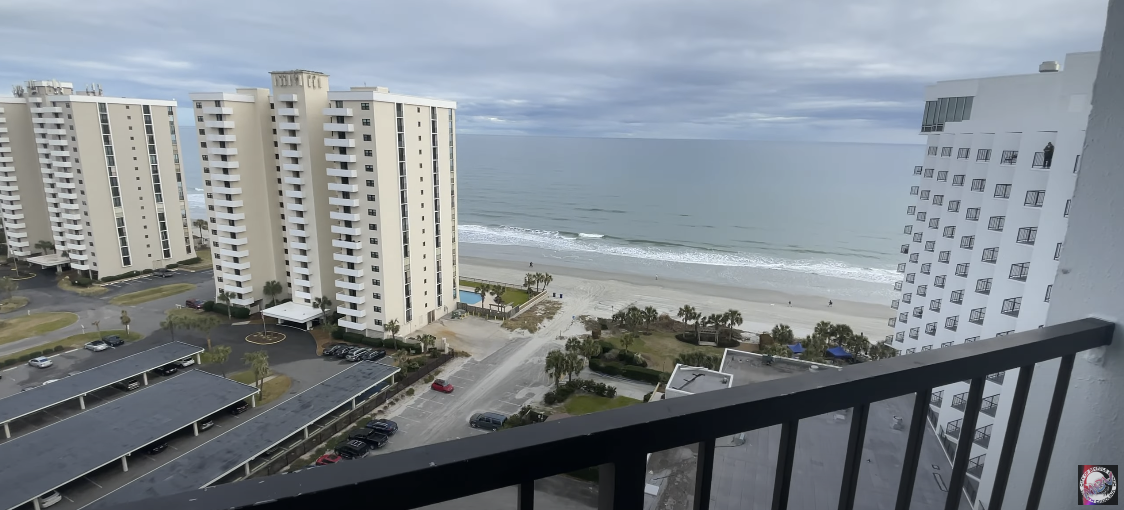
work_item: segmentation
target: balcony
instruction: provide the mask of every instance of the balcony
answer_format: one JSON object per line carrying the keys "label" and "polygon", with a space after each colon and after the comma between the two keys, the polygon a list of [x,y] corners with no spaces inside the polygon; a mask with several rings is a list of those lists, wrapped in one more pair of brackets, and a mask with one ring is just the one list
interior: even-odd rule
{"label": "balcony", "polygon": [[[236,251],[234,250],[220,249],[219,252],[220,255],[225,257],[240,258],[249,256],[249,252],[244,250]],[[225,267],[228,263],[224,261],[223,264]]]}
{"label": "balcony", "polygon": [[288,158],[298,158],[302,157],[302,152],[298,150],[290,150],[286,149],[280,151],[281,157]]}
{"label": "balcony", "polygon": [[78,241],[84,241],[85,237],[84,235],[78,234],[67,233],[63,236],[65,240]]}
{"label": "balcony", "polygon": [[327,175],[333,177],[338,177],[357,178],[357,170],[347,170],[335,168],[327,168]]}
{"label": "balcony", "polygon": [[232,246],[240,246],[248,244],[248,238],[232,238],[219,236],[215,236],[214,240],[221,244]]}
{"label": "balcony", "polygon": [[968,475],[973,476],[977,479],[981,477],[984,465],[984,459],[986,455],[980,455],[980,456],[970,459],[967,466],[966,471]]}
{"label": "balcony", "polygon": [[354,132],[354,124],[346,123],[347,124],[331,123],[324,123],[322,128],[326,131],[337,132]]}
{"label": "balcony", "polygon": [[294,254],[290,254],[290,259],[295,262],[302,263],[306,263],[310,262],[310,258],[306,255]]}
{"label": "balcony", "polygon": [[284,190],[284,196],[290,198],[295,198],[302,199],[307,197],[304,191]]}
{"label": "balcony", "polygon": [[215,212],[214,215],[215,218],[221,220],[227,220],[240,221],[245,219],[245,214],[241,213],[233,213],[219,212]]}
{"label": "balcony", "polygon": [[236,142],[236,135],[226,135],[228,134],[220,135],[209,134],[205,136],[205,140],[209,142]]}
{"label": "balcony", "polygon": [[306,279],[301,278],[295,275],[292,280],[293,285],[299,287],[311,287],[311,281]]}
{"label": "balcony", "polygon": [[[344,213],[332,211],[329,213],[329,217],[334,220],[343,221],[347,221],[358,222],[361,218],[359,214]],[[351,234],[354,235],[359,235],[357,234]]]}
{"label": "balcony", "polygon": [[336,248],[341,248],[346,249],[357,250],[361,249],[361,243],[353,241],[345,241],[337,239],[332,239],[332,246]]}
{"label": "balcony", "polygon": [[294,273],[296,273],[304,275],[311,275],[311,269],[302,267],[293,267],[290,271]]}
{"label": "balcony", "polygon": [[277,114],[283,116],[299,116],[299,108],[277,108]]}
{"label": "balcony", "polygon": [[303,212],[307,210],[303,204],[287,203],[285,205],[285,209],[292,211],[299,211]]}
{"label": "balcony", "polygon": [[364,284],[357,282],[354,283],[343,280],[335,280],[335,285],[339,288],[360,291],[364,290]]}
{"label": "balcony", "polygon": [[209,175],[210,179],[216,181],[231,182],[235,182],[240,181],[240,175],[230,174],[213,173]]}
{"label": "balcony", "polygon": [[[704,502],[721,497],[713,480],[715,448],[728,442],[728,436],[778,425],[779,451],[772,490],[773,507],[786,508],[792,491],[806,490],[792,475],[799,430],[808,426],[800,420],[851,407],[854,434],[839,434],[848,444],[839,472],[852,474],[823,483],[841,484],[840,499],[844,508],[863,508],[854,502],[861,485],[871,483],[858,475],[860,465],[869,470],[863,459],[864,431],[872,404],[901,394],[911,395],[913,410],[906,409],[901,470],[896,499],[908,503],[914,496],[931,388],[968,378],[973,380],[972,399],[978,403],[985,373],[1030,365],[1060,356],[1070,364],[1077,352],[1109,344],[1114,325],[1094,319],[1087,319],[996,339],[847,367],[842,371],[825,371],[730,388],[691,397],[671,398],[623,408],[387,453],[377,458],[344,462],[327,469],[315,469],[237,482],[135,502],[127,508],[146,508],[212,510],[253,507],[257,510],[321,507],[327,502],[361,501],[373,494],[397,491],[405,498],[395,508],[421,507],[511,486],[522,487],[521,503],[510,507],[531,508],[534,480],[590,466],[600,466],[598,489],[601,509],[644,509],[648,453],[689,445],[699,451],[693,473],[702,493],[694,496]],[[963,491],[972,489],[967,470],[983,465],[983,458],[971,463],[970,448],[956,448],[943,495],[947,507],[956,508]],[[1054,395],[1043,441],[1019,447],[1052,452],[1065,395]],[[969,412],[954,427],[976,431],[978,414]],[[1010,461],[998,463],[994,479],[1009,479]],[[350,317],[363,317],[367,312],[340,307],[336,311]],[[1001,458],[1013,456],[1013,440],[999,454]],[[363,330],[363,324],[340,321],[341,326]],[[1038,468],[1033,480],[1045,479],[1045,465]],[[1069,372],[1064,369],[1058,379],[1068,386]],[[432,483],[432,480],[454,480],[458,483]],[[995,497],[987,508],[998,508]]]}
{"label": "balcony", "polygon": [[964,419],[959,419],[954,421],[950,422],[946,425],[945,434],[950,437],[958,439],[960,435],[961,425]]}
{"label": "balcony", "polygon": [[335,296],[336,300],[340,302],[362,305],[365,303],[365,297],[361,296],[352,296],[348,294],[338,293]]}
{"label": "balcony", "polygon": [[328,190],[339,192],[358,193],[359,189],[359,186],[354,184],[346,184],[334,183],[330,182],[328,185]]}
{"label": "balcony", "polygon": [[291,235],[297,237],[308,237],[308,233],[305,230],[292,229],[288,230],[288,232],[290,236]]}
{"label": "balcony", "polygon": [[211,192],[217,194],[239,195],[242,193],[242,189],[240,188],[220,187],[216,186],[211,189]]}
{"label": "balcony", "polygon": [[247,262],[243,262],[237,263],[229,261],[222,261],[221,266],[225,269],[229,269],[242,271],[250,269],[250,264]]}
{"label": "balcony", "polygon": [[987,426],[976,429],[973,438],[973,442],[987,448],[990,442],[991,434],[993,426],[989,424]]}
{"label": "balcony", "polygon": [[245,294],[249,294],[253,292],[253,286],[241,286],[223,285],[223,289],[227,291],[225,292],[239,294],[237,293]]}
{"label": "balcony", "polygon": [[960,394],[954,395],[951,405],[955,409],[964,412],[968,393],[964,392]]}
{"label": "balcony", "polygon": [[299,102],[299,97],[295,94],[281,94],[274,97],[275,101],[284,102]]}
{"label": "balcony", "polygon": [[217,207],[228,207],[237,208],[243,206],[243,201],[239,200],[222,200],[214,199],[213,204]]}
{"label": "balcony", "polygon": [[232,298],[231,301],[232,305],[247,307],[252,305],[256,301],[252,298],[244,298],[240,299],[236,298]]}
{"label": "balcony", "polygon": [[239,168],[239,163],[236,161],[210,161],[209,166],[214,168],[218,168],[235,169]]}
{"label": "balcony", "polygon": [[251,274],[234,274],[222,272],[222,277],[224,281],[232,281],[245,282],[251,280]]}
{"label": "balcony", "polygon": [[60,139],[62,140],[48,140],[48,145],[52,146],[53,147],[64,147],[69,145],[68,141],[64,139]]}
{"label": "balcony", "polygon": [[349,227],[345,227],[337,225],[331,225],[331,232],[337,234],[346,235],[357,236],[361,234],[361,230],[359,228]]}
{"label": "balcony", "polygon": [[340,275],[353,277],[358,278],[362,278],[365,272],[361,269],[350,269],[343,267],[337,266],[333,268],[333,273]]}
{"label": "balcony", "polygon": [[290,215],[288,217],[288,221],[293,224],[301,225],[302,227],[308,223],[307,218]]}
{"label": "balcony", "polygon": [[293,241],[289,241],[289,247],[293,249],[302,250],[308,250],[310,246],[306,243],[299,242]]}
{"label": "balcony", "polygon": [[284,163],[281,165],[283,170],[287,171],[296,172],[300,172],[304,170],[300,164],[288,163]]}
{"label": "balcony", "polygon": [[207,128],[215,128],[232,129],[235,127],[235,123],[232,121],[213,121],[209,120],[204,122],[204,126]]}
{"label": "balcony", "polygon": [[299,123],[286,122],[278,123],[278,128],[284,130],[299,131],[301,128]]}
{"label": "balcony", "polygon": [[336,117],[341,116],[348,117],[353,116],[353,110],[350,108],[323,108],[323,115],[328,116]]}
{"label": "balcony", "polygon": [[208,153],[212,155],[219,155],[234,156],[238,154],[238,148],[210,148],[210,146],[207,150]]}
{"label": "balcony", "polygon": [[356,156],[352,154],[338,154],[328,153],[325,157],[327,162],[340,162],[355,163],[357,160]]}
{"label": "balcony", "polygon": [[361,264],[363,261],[363,257],[359,255],[348,255],[340,253],[333,253],[333,260],[341,262],[356,264]]}
{"label": "balcony", "polygon": [[212,106],[202,108],[202,113],[206,115],[233,115],[233,108],[227,107],[216,107]]}
{"label": "balcony", "polygon": [[1005,376],[1005,372],[999,372],[988,375],[985,380],[1001,385],[1003,384]]}
{"label": "balcony", "polygon": [[349,207],[359,207],[359,201],[355,199],[346,199],[335,197],[329,197],[328,203],[331,205]]}
{"label": "balcony", "polygon": [[333,147],[346,147],[351,148],[355,147],[355,139],[324,138],[324,143],[326,146]]}
{"label": "balcony", "polygon": [[988,415],[994,418],[996,414],[998,401],[1000,395],[996,394],[986,398],[982,400],[980,412]]}
{"label": "balcony", "polygon": [[302,139],[300,137],[292,136],[279,136],[279,142],[285,144],[294,144],[298,145],[302,143]]}

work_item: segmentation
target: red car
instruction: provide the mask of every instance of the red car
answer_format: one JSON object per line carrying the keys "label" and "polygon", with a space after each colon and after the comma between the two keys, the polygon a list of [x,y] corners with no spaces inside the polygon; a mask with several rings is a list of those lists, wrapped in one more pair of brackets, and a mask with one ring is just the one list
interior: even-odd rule
{"label": "red car", "polygon": [[328,453],[321,456],[316,460],[315,464],[318,466],[328,465],[333,464],[338,462],[343,459],[340,455],[333,453]]}
{"label": "red car", "polygon": [[431,385],[432,389],[445,393],[452,393],[454,389],[453,385],[442,379],[436,379]]}
{"label": "red car", "polygon": [[192,309],[202,309],[204,305],[204,301],[195,299],[188,299],[185,303],[186,307]]}

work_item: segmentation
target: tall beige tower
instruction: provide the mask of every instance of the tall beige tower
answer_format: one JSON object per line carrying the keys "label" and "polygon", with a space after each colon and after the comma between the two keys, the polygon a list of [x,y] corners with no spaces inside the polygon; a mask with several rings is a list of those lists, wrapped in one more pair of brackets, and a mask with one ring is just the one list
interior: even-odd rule
{"label": "tall beige tower", "polygon": [[[341,314],[338,323],[347,330],[380,337],[391,320],[400,326],[399,334],[406,335],[456,308],[456,251],[455,102],[391,94],[383,87],[357,87],[347,91],[329,91],[327,74],[298,70],[271,73],[272,95],[263,89],[239,89],[236,94],[212,93],[192,94],[203,147],[210,222],[237,229],[229,232],[213,227],[217,248],[215,282],[243,306],[260,306],[268,297],[262,292],[265,282],[275,280],[283,284],[282,297],[291,297],[293,302],[266,310],[266,314],[307,327],[322,308]],[[243,183],[239,188],[217,183],[214,157],[220,156],[224,178]],[[245,138],[261,139],[251,148],[240,145]],[[214,142],[224,143],[222,155],[212,152]]]}
{"label": "tall beige tower", "polygon": [[[7,131],[0,140],[0,188],[5,234],[11,240],[12,254],[42,265],[69,266],[97,278],[133,271],[156,268],[194,257],[175,121],[175,101],[105,97],[97,86],[76,94],[71,83],[52,81],[29,81],[26,87],[17,87],[15,98],[0,98]],[[44,240],[53,241],[56,257],[47,256],[35,245]]]}

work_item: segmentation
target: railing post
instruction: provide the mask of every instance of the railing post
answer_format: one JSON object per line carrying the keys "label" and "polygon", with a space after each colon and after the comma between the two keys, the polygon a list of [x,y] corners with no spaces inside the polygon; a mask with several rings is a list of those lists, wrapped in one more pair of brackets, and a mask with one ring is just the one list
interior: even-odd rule
{"label": "railing post", "polygon": [[791,486],[791,475],[799,423],[797,419],[782,424],[778,453],[778,457],[771,510],[786,510]]}
{"label": "railing post", "polygon": [[534,480],[529,480],[520,483],[517,487],[518,493],[517,510],[534,510]]}
{"label": "railing post", "polygon": [[599,495],[598,510],[642,510],[644,499],[644,491],[646,467],[646,456],[643,452],[621,452],[621,454],[611,463],[599,465]]}
{"label": "railing post", "polygon": [[869,403],[865,403],[853,408],[843,475],[838,510],[853,510],[859,473],[862,465],[862,454],[869,411]]}
{"label": "railing post", "polygon": [[929,409],[932,393],[932,389],[916,392],[915,399],[907,443],[895,506],[895,510],[908,510],[911,504],[919,459],[926,426],[926,416]]}
{"label": "railing post", "polygon": [[979,413],[985,381],[984,376],[972,379],[968,397],[961,424],[959,438],[948,486],[948,494],[945,505],[945,510],[957,510],[960,505],[960,500],[963,496],[962,490],[966,474],[967,463],[971,455],[973,440],[969,435],[974,435]]}
{"label": "railing post", "polygon": [[1074,363],[1075,354],[1070,354],[1061,358],[1061,360],[1043,435],[1040,452],[1031,483],[1026,510],[1037,510],[1041,499],[1043,486],[1049,466],[1057,434]]}
{"label": "railing post", "polygon": [[698,450],[695,478],[695,486],[692,510],[708,510],[710,501],[713,473],[715,446],[715,438],[710,438],[697,444]]}
{"label": "railing post", "polygon": [[992,510],[1001,510],[1011,467],[1013,462],[1014,452],[1021,426],[1034,369],[1034,365],[1029,365],[1020,368],[1015,390],[1011,402],[1011,409],[994,480],[991,498],[988,508]]}

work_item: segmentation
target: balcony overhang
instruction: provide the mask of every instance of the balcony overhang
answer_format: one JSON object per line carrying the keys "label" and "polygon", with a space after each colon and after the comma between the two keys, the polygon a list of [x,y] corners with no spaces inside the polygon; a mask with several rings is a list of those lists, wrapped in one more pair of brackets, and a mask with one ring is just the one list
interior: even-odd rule
{"label": "balcony overhang", "polygon": [[276,306],[265,309],[261,312],[265,316],[292,323],[299,325],[307,329],[311,327],[313,321],[321,317],[323,314],[322,310],[303,304],[291,301]]}

